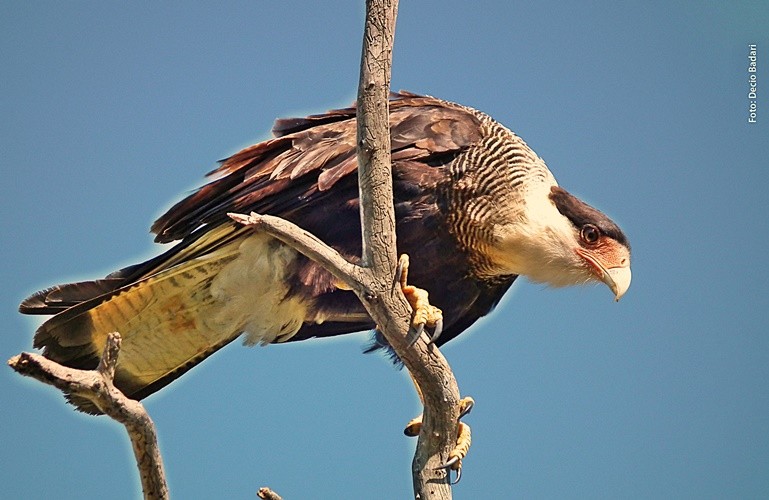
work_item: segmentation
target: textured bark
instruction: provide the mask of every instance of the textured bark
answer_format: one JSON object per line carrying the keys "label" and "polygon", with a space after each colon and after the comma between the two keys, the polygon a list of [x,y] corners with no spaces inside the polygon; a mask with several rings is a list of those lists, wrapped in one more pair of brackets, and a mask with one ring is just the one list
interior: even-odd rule
{"label": "textured bark", "polygon": [[141,403],[128,398],[113,385],[113,380],[121,343],[121,339],[119,333],[110,333],[97,370],[79,370],[65,367],[37,354],[22,353],[10,359],[7,363],[17,372],[58,388],[66,395],[86,398],[94,402],[103,413],[124,425],[131,441],[138,467],[145,499],[160,500],[169,498],[169,494],[159,448],[154,424]]}
{"label": "textured bark", "polygon": [[[412,473],[415,499],[451,499],[450,475],[438,466],[446,461],[456,441],[459,394],[456,382],[448,364],[436,347],[427,344],[425,334],[413,347],[406,343],[411,311],[394,278],[398,257],[396,248],[391,169],[388,101],[397,0],[368,0],[367,4],[358,98],[358,149],[363,248],[362,265],[352,264],[313,235],[284,220],[272,216],[230,214],[238,222],[255,226],[281,240],[322,265],[355,292],[412,375],[421,390],[425,407],[422,427],[412,465]],[[120,344],[120,334],[112,333],[97,370],[85,371],[67,368],[36,354],[23,353],[9,360],[8,364],[18,372],[59,388],[64,394],[89,398],[107,415],[124,425],[130,437],[139,468],[145,499],[165,499],[169,496],[153,423],[141,404],[124,396],[112,383]],[[258,493],[261,498],[281,498],[265,487]]]}
{"label": "textured bark", "polygon": [[358,95],[358,141],[359,177],[363,234],[363,262],[371,271],[375,300],[362,299],[372,317],[414,378],[421,390],[424,401],[423,425],[412,465],[412,473],[415,498],[451,498],[449,474],[443,470],[436,470],[446,459],[456,441],[459,392],[450,367],[437,348],[427,346],[423,339],[410,348],[405,341],[411,312],[402,294],[386,293],[391,290],[397,261],[391,168],[388,99],[390,88],[392,53],[397,12],[397,0],[368,0],[367,4]]}
{"label": "textured bark", "polygon": [[427,344],[425,334],[414,346],[408,346],[406,339],[409,327],[411,311],[394,278],[397,262],[391,169],[388,101],[397,0],[367,0],[367,6],[358,94],[358,153],[363,247],[362,266],[353,265],[310,233],[287,221],[271,216],[230,214],[238,222],[252,225],[274,236],[325,267],[353,290],[410,372],[421,390],[425,407],[422,427],[412,465],[412,473],[415,499],[451,499],[450,475],[438,466],[443,464],[456,443],[459,393],[456,381],[447,362],[436,347]]}

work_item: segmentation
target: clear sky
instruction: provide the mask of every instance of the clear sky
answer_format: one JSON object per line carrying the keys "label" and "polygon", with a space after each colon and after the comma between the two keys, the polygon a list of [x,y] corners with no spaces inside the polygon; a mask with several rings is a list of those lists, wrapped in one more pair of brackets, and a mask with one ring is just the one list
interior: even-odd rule
{"label": "clear sky", "polygon": [[[766,498],[769,494],[769,271],[767,260],[769,157],[769,5],[765,2],[526,2],[402,1],[396,36],[393,87],[439,96],[481,109],[519,133],[545,160],[563,186],[611,215],[623,226],[633,246],[633,285],[618,305],[605,287],[555,290],[519,281],[494,314],[444,348],[464,393],[474,396],[478,404],[466,420],[473,427],[473,445],[455,495],[461,498]],[[217,160],[267,136],[273,119],[350,104],[356,89],[363,18],[362,2],[183,2],[1,2],[0,8],[0,123],[2,235],[0,277],[1,352],[3,359],[30,348],[36,321],[16,314],[17,305],[27,294],[54,283],[97,277],[160,252],[148,233],[150,222],[199,183]],[[246,349],[236,342],[145,403],[158,427],[172,495],[177,498],[251,498],[265,484],[288,498],[409,498],[413,441],[400,434],[404,424],[421,410],[408,377],[379,356],[360,354],[366,334],[335,340]],[[110,421],[76,414],[56,391],[5,370],[0,370],[0,481],[6,498],[138,498],[141,492],[124,429]],[[749,44],[757,44],[757,123],[749,124]]]}

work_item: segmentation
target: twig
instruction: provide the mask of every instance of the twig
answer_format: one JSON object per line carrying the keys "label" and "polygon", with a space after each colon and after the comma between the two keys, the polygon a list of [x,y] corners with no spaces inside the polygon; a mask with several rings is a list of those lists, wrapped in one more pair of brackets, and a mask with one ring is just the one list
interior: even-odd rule
{"label": "twig", "polygon": [[228,213],[229,217],[242,224],[251,226],[255,229],[260,230],[282,241],[288,245],[319,264],[351,289],[359,289],[360,294],[372,295],[371,291],[365,287],[361,288],[362,278],[359,273],[361,268],[349,262],[340,254],[311,233],[282,218],[268,215],[258,214],[253,212],[248,215],[233,213]]}
{"label": "twig", "polygon": [[263,487],[258,490],[257,495],[260,499],[267,500],[282,500],[282,497],[269,488],[267,487]]}
{"label": "twig", "polygon": [[[391,169],[388,100],[397,0],[367,0],[367,5],[358,96],[358,149],[363,248],[362,266],[351,264],[313,235],[284,220],[268,216],[231,214],[234,220],[260,228],[314,260],[352,288],[411,374],[421,390],[425,407],[422,426],[412,466],[415,499],[451,499],[450,475],[440,467],[456,443],[459,393],[450,367],[437,348],[429,347],[423,340],[411,347],[406,343],[411,310],[401,293],[394,293],[392,285],[397,262]],[[103,412],[124,425],[132,442],[146,499],[167,499],[169,495],[153,422],[140,403],[128,398],[115,388],[112,381],[120,347],[120,335],[115,333],[109,335],[99,366],[91,372],[65,367],[36,354],[22,353],[9,360],[8,364],[19,373],[57,387],[67,395],[89,399]],[[279,495],[263,487],[257,494],[262,498],[281,499]]]}
{"label": "twig", "polygon": [[[391,285],[397,262],[391,167],[388,98],[389,94],[393,44],[398,0],[368,0],[367,4],[358,95],[358,156],[363,235],[363,263],[370,265],[377,291],[382,290]],[[444,470],[437,469],[448,456],[455,443],[457,430],[459,391],[451,369],[437,348],[431,348],[421,341],[409,348],[406,341],[410,311],[401,293],[384,295],[381,301],[364,301],[371,316],[411,373],[422,392],[425,406],[423,424],[412,465],[414,493],[416,498],[452,498],[449,474]]]}
{"label": "twig", "polygon": [[112,384],[121,343],[121,339],[119,333],[110,333],[108,337],[100,362],[96,370],[79,370],[60,365],[38,354],[22,353],[10,359],[7,364],[22,375],[30,377],[57,388],[69,397],[85,398],[91,401],[105,414],[124,425],[131,441],[140,475],[145,499],[167,499],[169,495],[154,424],[141,403],[128,398]]}

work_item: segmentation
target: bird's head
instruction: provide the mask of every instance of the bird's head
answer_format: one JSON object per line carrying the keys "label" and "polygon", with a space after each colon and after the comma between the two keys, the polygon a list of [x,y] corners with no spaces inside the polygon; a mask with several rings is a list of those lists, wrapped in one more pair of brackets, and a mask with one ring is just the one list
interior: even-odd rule
{"label": "bird's head", "polygon": [[631,283],[630,256],[630,246],[626,237],[619,227],[603,213],[580,200],[556,185],[548,186],[542,185],[527,191],[524,211],[518,213],[513,222],[497,227],[491,257],[499,268],[511,273],[525,276],[533,281],[544,283],[557,287],[592,283],[605,283],[618,301],[625,293]]}

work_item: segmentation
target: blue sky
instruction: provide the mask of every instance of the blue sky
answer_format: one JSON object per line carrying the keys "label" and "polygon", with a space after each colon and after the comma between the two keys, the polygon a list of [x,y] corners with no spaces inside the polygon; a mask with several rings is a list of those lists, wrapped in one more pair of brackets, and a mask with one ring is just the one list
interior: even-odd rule
{"label": "blue sky", "polygon": [[[474,395],[478,405],[466,420],[474,429],[473,445],[455,495],[459,498],[757,498],[769,495],[769,267],[766,262],[769,160],[769,7],[765,2],[648,2],[631,6],[613,2],[402,2],[398,19],[392,87],[439,96],[481,109],[516,131],[542,156],[563,186],[611,215],[623,226],[633,246],[633,285],[618,305],[604,287],[556,290],[519,281],[494,314],[444,348],[464,394]],[[215,6],[178,2],[7,2],[0,4],[0,140],[3,172],[0,313],[4,327],[0,348],[4,359],[29,348],[36,321],[16,314],[17,303],[31,292],[54,283],[97,277],[160,252],[148,233],[150,222],[199,183],[217,160],[267,136],[273,119],[347,105],[355,96],[363,18],[362,2],[225,2]],[[287,498],[407,498],[411,493],[409,468],[414,442],[401,435],[402,426],[420,410],[408,377],[380,357],[360,354],[366,334],[346,338],[249,349],[233,344],[145,403],[157,424],[172,494],[179,498],[253,498],[258,486],[269,485]],[[129,443],[117,423],[76,414],[54,390],[0,369],[0,483],[7,498],[140,497]],[[748,44],[758,47],[757,124],[748,124]]]}

